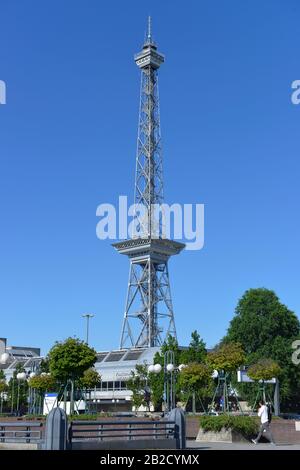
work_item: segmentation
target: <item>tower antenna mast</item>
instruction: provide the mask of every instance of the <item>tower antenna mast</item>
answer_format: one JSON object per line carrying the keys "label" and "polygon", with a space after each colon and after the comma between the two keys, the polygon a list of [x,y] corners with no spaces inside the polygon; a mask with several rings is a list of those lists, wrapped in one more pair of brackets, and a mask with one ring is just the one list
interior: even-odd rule
{"label": "tower antenna mast", "polygon": [[135,207],[145,207],[143,215],[136,209],[135,217],[137,229],[131,239],[112,244],[119,253],[129,256],[130,262],[130,270],[127,297],[121,335],[120,348],[135,347],[153,347],[160,346],[169,334],[176,338],[176,332],[169,278],[168,261],[171,256],[179,253],[184,248],[184,244],[164,238],[161,217],[157,217],[154,207],[161,206],[164,200],[163,191],[163,172],[158,85],[158,69],[164,61],[164,56],[158,52],[152,37],[151,17],[149,15],[147,36],[141,51],[135,55],[135,62],[141,71],[141,82],[140,105],[136,161],[135,196]]}

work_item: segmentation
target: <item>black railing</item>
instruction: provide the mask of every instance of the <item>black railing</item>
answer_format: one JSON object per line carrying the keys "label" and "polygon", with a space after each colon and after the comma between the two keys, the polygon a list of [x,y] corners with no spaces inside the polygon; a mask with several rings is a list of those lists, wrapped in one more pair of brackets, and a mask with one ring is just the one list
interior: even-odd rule
{"label": "black railing", "polygon": [[69,432],[68,436],[70,445],[75,440],[80,440],[85,439],[102,441],[107,439],[118,438],[124,440],[134,440],[136,437],[157,439],[161,438],[168,439],[172,439],[177,438],[177,427],[174,421],[72,421],[69,426]]}
{"label": "black railing", "polygon": [[17,442],[36,443],[41,441],[42,437],[42,430],[43,422],[15,422],[0,422],[0,443],[9,442]]}

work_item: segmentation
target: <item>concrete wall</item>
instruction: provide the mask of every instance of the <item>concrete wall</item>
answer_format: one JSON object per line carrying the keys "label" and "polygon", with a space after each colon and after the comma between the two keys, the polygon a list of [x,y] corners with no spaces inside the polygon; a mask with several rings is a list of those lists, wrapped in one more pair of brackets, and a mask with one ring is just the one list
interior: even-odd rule
{"label": "concrete wall", "polygon": [[113,450],[144,449],[176,449],[176,439],[136,439],[134,440],[126,440],[120,441],[106,440],[102,442],[89,441],[73,442],[72,445],[72,450]]}
{"label": "concrete wall", "polygon": [[226,429],[224,428],[219,432],[215,432],[209,431],[205,432],[200,428],[197,435],[196,440],[198,442],[224,442],[228,443],[239,442],[247,442],[247,440],[240,434],[230,429]]}

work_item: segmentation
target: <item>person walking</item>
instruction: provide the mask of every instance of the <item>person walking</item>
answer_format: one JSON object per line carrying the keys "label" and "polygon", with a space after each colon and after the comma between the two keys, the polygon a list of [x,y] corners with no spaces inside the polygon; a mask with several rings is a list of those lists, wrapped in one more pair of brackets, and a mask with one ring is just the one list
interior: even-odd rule
{"label": "person walking", "polygon": [[260,417],[261,423],[259,433],[256,439],[252,439],[252,442],[257,445],[259,440],[263,434],[264,432],[264,436],[268,435],[269,440],[272,445],[276,445],[273,438],[270,427],[270,423],[271,419],[270,414],[268,411],[268,408],[263,399],[259,403],[260,406],[258,412],[258,416]]}

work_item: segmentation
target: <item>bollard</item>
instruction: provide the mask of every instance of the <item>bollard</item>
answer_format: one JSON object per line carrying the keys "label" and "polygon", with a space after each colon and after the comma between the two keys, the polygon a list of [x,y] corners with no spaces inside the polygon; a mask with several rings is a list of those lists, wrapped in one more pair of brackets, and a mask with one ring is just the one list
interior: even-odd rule
{"label": "bollard", "polygon": [[67,418],[66,414],[64,410],[58,407],[51,410],[47,417],[46,422],[45,439],[45,443],[44,450],[65,450],[67,446]]}
{"label": "bollard", "polygon": [[175,430],[176,448],[181,449],[185,449],[186,447],[186,424],[184,412],[181,408],[174,408],[167,414],[166,419],[170,421],[174,421],[175,423]]}

